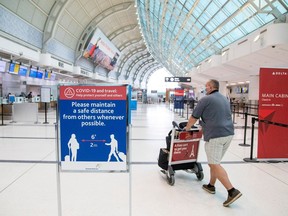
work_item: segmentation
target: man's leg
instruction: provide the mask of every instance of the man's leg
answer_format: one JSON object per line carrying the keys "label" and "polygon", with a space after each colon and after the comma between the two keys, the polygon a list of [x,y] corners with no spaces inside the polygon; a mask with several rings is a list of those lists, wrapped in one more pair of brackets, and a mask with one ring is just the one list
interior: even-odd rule
{"label": "man's leg", "polygon": [[222,183],[224,187],[228,190],[232,188],[234,188],[233,187],[230,181],[227,173],[223,167],[219,164],[209,164],[210,170],[210,181],[209,183],[214,186],[217,179]]}

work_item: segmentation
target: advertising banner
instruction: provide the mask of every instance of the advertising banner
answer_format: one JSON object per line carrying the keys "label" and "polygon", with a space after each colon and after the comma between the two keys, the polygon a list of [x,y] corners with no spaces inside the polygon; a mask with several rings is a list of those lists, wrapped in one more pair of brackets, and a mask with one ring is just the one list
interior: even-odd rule
{"label": "advertising banner", "polygon": [[257,159],[275,159],[288,158],[288,138],[287,140],[288,129],[287,127],[283,127],[280,125],[288,125],[288,117],[287,113],[288,107],[288,69],[274,68],[260,68],[259,93],[259,113],[258,111],[259,118],[258,141],[258,148]]}
{"label": "advertising banner", "polygon": [[127,86],[75,86],[59,86],[59,99],[58,103],[59,111],[59,142],[61,165],[61,170],[88,171],[127,171],[128,167],[126,158],[127,154],[128,138],[128,123]]}
{"label": "advertising banner", "polygon": [[177,141],[179,142],[174,142],[173,152],[171,164],[177,164],[177,161],[181,163],[186,162],[193,162],[197,160],[197,156],[198,152],[199,141]]}
{"label": "advertising banner", "polygon": [[202,132],[198,131],[183,131],[178,134],[178,139],[174,139],[173,141],[173,145],[172,154],[171,164],[174,164],[186,162],[193,162],[197,160],[198,154],[199,143],[202,136]]}
{"label": "advertising banner", "polygon": [[99,65],[109,70],[109,71],[113,70],[116,64],[118,59],[120,56],[120,52],[102,32],[100,29],[96,29],[90,41],[85,48],[83,55],[83,57],[92,60],[92,61],[95,65]]}

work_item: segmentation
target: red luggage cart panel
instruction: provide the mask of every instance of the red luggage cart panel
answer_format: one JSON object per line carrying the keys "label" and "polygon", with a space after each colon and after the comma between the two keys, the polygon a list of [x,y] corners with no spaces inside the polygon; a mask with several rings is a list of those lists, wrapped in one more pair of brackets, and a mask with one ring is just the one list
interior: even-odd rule
{"label": "red luggage cart panel", "polygon": [[183,131],[179,133],[179,139],[181,140],[185,140],[198,139],[196,138],[200,139],[202,136],[202,131]]}
{"label": "red luggage cart panel", "polygon": [[197,160],[199,143],[199,140],[191,141],[191,140],[186,142],[180,141],[182,142],[174,142],[173,146],[172,161],[170,162],[182,161],[193,160]]}

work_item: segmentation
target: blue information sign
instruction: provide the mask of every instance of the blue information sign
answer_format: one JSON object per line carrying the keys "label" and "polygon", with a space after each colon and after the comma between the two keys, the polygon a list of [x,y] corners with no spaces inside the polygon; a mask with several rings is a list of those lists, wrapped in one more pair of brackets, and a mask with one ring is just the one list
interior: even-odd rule
{"label": "blue information sign", "polygon": [[128,129],[128,119],[127,90],[127,86],[59,86],[59,99],[58,103],[59,109],[59,134],[61,165],[61,170],[98,171],[127,171],[128,168],[127,163]]}

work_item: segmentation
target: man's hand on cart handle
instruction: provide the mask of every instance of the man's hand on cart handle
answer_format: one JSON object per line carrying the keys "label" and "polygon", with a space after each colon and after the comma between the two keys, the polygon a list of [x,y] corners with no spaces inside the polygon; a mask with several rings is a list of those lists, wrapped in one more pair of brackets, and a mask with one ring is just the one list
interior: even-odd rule
{"label": "man's hand on cart handle", "polygon": [[197,122],[198,119],[195,118],[191,115],[189,119],[185,128],[184,127],[185,131],[189,131],[193,125]]}

